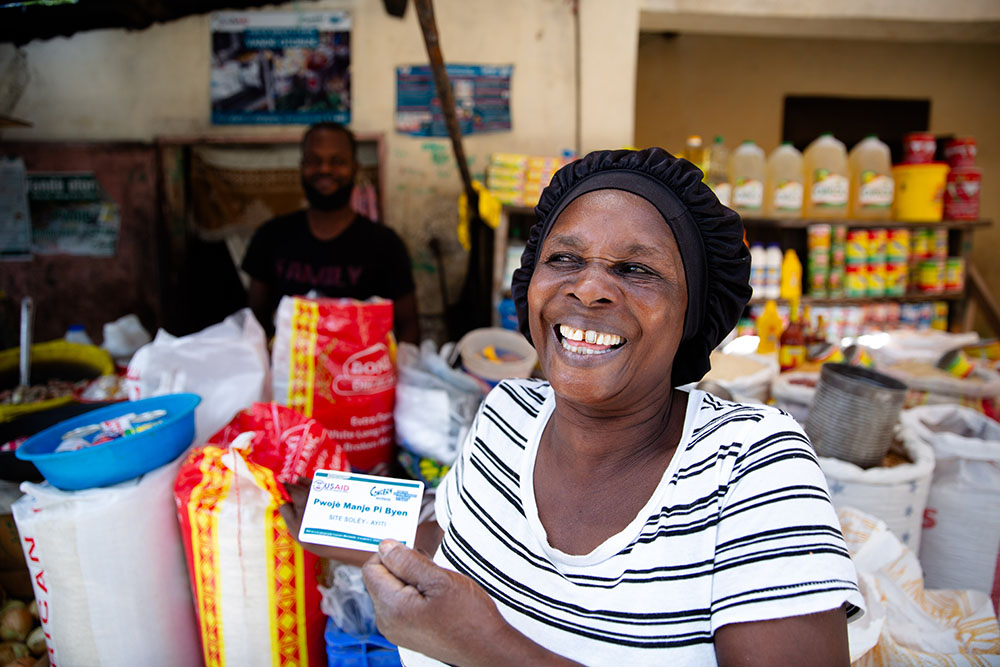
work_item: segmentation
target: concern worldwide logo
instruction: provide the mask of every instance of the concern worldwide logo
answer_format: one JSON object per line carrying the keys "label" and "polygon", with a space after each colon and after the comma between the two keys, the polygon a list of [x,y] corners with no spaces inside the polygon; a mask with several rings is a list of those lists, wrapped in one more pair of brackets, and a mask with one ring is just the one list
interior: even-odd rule
{"label": "concern worldwide logo", "polygon": [[395,373],[387,346],[383,343],[378,343],[350,356],[343,365],[341,373],[335,376],[332,389],[335,393],[342,396],[348,396],[379,393],[391,389],[395,382]]}

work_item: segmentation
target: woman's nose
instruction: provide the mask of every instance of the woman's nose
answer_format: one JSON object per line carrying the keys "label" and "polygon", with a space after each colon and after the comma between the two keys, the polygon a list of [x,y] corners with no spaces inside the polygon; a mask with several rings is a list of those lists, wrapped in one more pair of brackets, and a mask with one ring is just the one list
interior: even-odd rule
{"label": "woman's nose", "polygon": [[585,305],[593,305],[611,303],[615,292],[613,278],[609,274],[608,268],[597,263],[591,262],[579,272],[569,286],[569,294],[575,297]]}

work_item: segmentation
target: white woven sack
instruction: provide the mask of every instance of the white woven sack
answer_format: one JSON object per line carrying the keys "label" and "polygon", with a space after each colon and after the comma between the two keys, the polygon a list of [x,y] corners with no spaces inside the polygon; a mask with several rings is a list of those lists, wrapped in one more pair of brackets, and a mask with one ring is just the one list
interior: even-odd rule
{"label": "white woven sack", "polygon": [[917,438],[904,438],[904,449],[913,463],[864,469],[850,462],[835,458],[819,457],[819,463],[827,479],[832,501],[836,508],[853,507],[882,520],[901,542],[916,553],[920,545],[923,516],[928,497],[935,462],[933,449]]}
{"label": "white woven sack", "polygon": [[31,574],[40,617],[47,636],[50,664],[65,667],[111,667],[196,665],[202,662],[197,623],[174,506],[173,485],[179,462],[173,462],[139,478],[108,487],[64,492],[48,484],[22,483],[21,490],[26,494],[11,506]]}
{"label": "white woven sack", "polygon": [[995,607],[1000,583],[996,574],[1000,571],[1000,438],[1000,424],[969,408],[952,405],[936,405],[914,408],[903,413],[903,424],[933,448],[937,462],[928,500],[921,547],[919,553],[928,588],[974,589],[993,594]]}
{"label": "white woven sack", "polygon": [[767,403],[771,382],[778,375],[780,368],[775,355],[744,354],[746,355],[735,355],[751,360],[759,365],[760,369],[746,375],[734,378],[725,378],[714,375],[712,369],[705,375],[704,379],[711,379],[730,391],[736,401],[758,403]]}
{"label": "white woven sack", "polygon": [[[811,404],[816,392],[816,385],[819,379],[819,372],[813,371],[791,371],[778,374],[772,381],[770,389],[775,406],[785,411],[802,424],[806,421]],[[812,380],[811,386],[794,382],[800,379]]]}

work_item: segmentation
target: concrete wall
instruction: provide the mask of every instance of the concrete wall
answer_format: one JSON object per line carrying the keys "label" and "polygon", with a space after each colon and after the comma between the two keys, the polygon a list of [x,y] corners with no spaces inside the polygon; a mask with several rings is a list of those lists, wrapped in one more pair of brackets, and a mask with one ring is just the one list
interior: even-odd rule
{"label": "concrete wall", "polygon": [[[645,33],[640,37],[637,73],[636,138],[637,145],[660,145],[676,151],[683,147],[686,135],[694,133],[709,137],[722,133],[730,147],[748,137],[770,152],[780,141],[784,95],[790,94],[930,99],[931,105],[930,132],[975,136],[979,150],[977,161],[982,170],[981,217],[1000,222],[1000,124],[996,123],[1000,106],[1000,73],[994,65],[1000,58],[1000,44],[917,43],[692,35],[669,37]],[[1000,295],[1000,265],[992,255],[1000,241],[1000,224],[974,233],[974,262],[996,295]]]}
{"label": "concrete wall", "polygon": [[[209,16],[203,15],[155,26],[143,31],[105,30],[31,43],[25,47],[30,81],[10,114],[33,122],[34,128],[3,131],[3,140],[151,140],[160,135],[272,133],[285,127],[212,127],[209,114]],[[434,235],[446,242],[451,299],[456,298],[466,262],[455,235],[460,180],[447,139],[420,139],[394,134],[395,66],[428,62],[412,2],[403,20],[386,15],[381,0],[328,1],[275,7],[283,11],[349,8],[353,13],[352,56],[352,126],[355,131],[383,133],[386,140],[386,188],[384,206],[388,223],[402,233],[414,258],[421,311],[441,313],[438,284],[427,242]],[[441,46],[447,62],[514,65],[511,106],[513,131],[468,137],[464,145],[474,173],[483,171],[491,151],[554,155],[577,146],[573,3],[568,0],[435,0]],[[635,56],[638,33],[638,0],[582,0],[580,25],[583,60],[580,95],[584,101],[579,137],[583,149],[626,145],[632,140]],[[15,54],[11,45],[1,45],[0,73]],[[609,92],[619,104],[606,105]]]}

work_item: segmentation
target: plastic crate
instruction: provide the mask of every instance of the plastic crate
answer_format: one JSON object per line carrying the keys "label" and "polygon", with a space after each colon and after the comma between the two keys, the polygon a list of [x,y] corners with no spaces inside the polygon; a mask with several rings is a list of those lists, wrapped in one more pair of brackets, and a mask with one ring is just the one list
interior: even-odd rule
{"label": "plastic crate", "polygon": [[324,635],[326,642],[329,667],[401,667],[398,648],[377,632],[369,635],[353,635],[342,631],[334,625],[332,619],[328,619]]}

